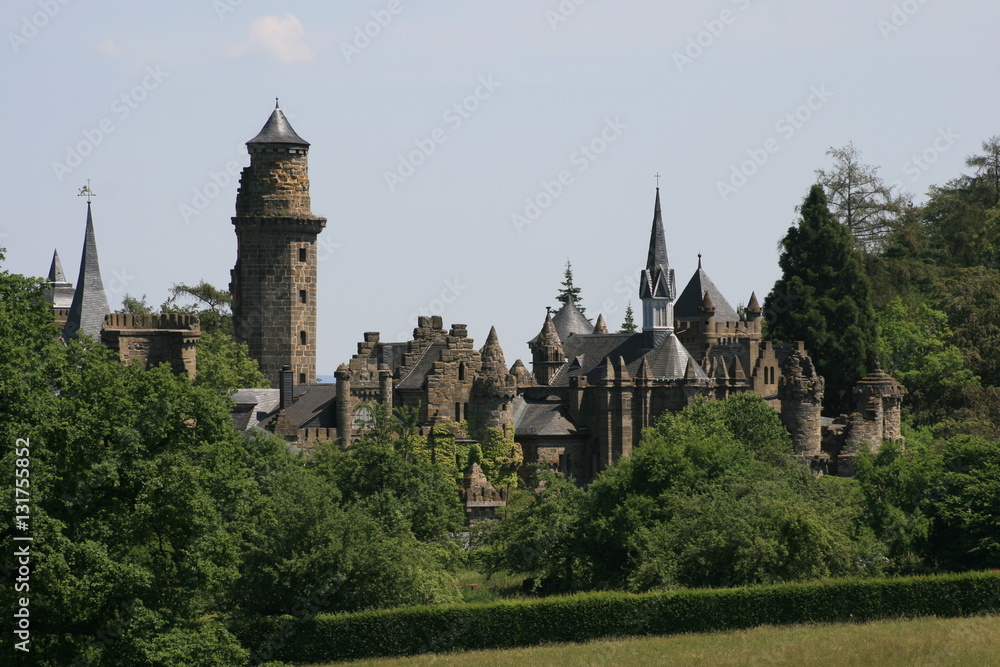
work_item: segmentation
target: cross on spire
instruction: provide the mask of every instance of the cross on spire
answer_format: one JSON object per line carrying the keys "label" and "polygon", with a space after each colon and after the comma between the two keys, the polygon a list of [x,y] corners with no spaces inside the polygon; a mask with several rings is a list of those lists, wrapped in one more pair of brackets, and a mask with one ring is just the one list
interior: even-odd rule
{"label": "cross on spire", "polygon": [[83,196],[87,197],[87,203],[90,204],[91,198],[96,196],[90,187],[90,179],[87,179],[87,185],[83,186],[79,191],[78,196]]}
{"label": "cross on spire", "polygon": [[656,186],[658,190],[659,188],[659,183],[661,176],[659,172],[657,172],[654,176],[656,180]]}

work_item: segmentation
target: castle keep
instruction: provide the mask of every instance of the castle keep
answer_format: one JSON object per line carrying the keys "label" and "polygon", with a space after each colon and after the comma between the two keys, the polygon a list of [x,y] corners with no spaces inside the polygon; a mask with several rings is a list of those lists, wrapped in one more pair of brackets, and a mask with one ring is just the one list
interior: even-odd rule
{"label": "castle keep", "polygon": [[314,383],[316,378],[316,297],[317,258],[316,237],[326,226],[326,220],[311,213],[307,159],[309,144],[296,134],[277,105],[260,132],[246,143],[251,164],[242,171],[236,202],[236,216],[232,218],[238,241],[237,260],[231,275],[234,327],[237,340],[246,342],[250,352],[273,387],[277,387],[282,366],[289,365],[297,384]]}

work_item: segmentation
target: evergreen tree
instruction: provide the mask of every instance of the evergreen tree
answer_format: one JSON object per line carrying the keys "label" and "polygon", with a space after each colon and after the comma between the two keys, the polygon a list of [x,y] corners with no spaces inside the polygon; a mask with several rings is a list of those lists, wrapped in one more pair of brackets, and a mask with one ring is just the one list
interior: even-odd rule
{"label": "evergreen tree", "polygon": [[630,300],[629,301],[626,309],[623,323],[619,333],[633,333],[637,331],[637,327],[634,321],[634,315]]}
{"label": "evergreen tree", "polygon": [[560,303],[564,304],[568,303],[569,299],[571,298],[581,313],[585,313],[585,308],[581,306],[580,288],[575,286],[573,282],[573,276],[571,264],[569,259],[567,259],[566,268],[564,274],[565,280],[561,283],[562,288],[556,298]]}
{"label": "evergreen tree", "polygon": [[854,410],[851,392],[854,385],[867,371],[876,351],[877,329],[870,293],[870,284],[859,252],[855,250],[850,232],[829,212],[823,187],[818,184],[812,187],[801,208],[801,218],[797,226],[791,227],[783,240],[779,265],[783,273],[764,302],[767,339],[782,341],[804,341],[821,374],[826,378],[825,407],[834,414]]}

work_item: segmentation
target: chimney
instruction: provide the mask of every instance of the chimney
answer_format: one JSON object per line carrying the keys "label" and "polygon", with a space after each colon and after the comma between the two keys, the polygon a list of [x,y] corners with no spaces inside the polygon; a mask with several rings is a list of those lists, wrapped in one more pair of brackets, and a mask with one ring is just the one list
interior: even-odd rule
{"label": "chimney", "polygon": [[280,409],[283,410],[289,407],[293,401],[293,373],[290,365],[283,365],[279,373],[279,395]]}

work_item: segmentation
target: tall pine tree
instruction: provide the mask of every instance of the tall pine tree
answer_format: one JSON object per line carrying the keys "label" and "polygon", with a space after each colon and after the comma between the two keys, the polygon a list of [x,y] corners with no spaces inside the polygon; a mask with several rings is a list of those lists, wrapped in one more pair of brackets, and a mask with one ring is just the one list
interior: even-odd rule
{"label": "tall pine tree", "polygon": [[618,333],[633,333],[637,331],[637,325],[635,324],[633,311],[630,300],[626,309],[622,326]]}
{"label": "tall pine tree", "polygon": [[561,303],[565,305],[571,297],[581,314],[585,312],[585,308],[581,305],[580,288],[575,286],[573,282],[573,274],[571,264],[569,259],[567,259],[566,268],[564,274],[564,281],[561,283],[562,287],[556,298]]}
{"label": "tall pine tree", "polygon": [[825,407],[828,413],[852,412],[854,408],[851,391],[855,383],[865,375],[876,349],[877,333],[875,317],[870,298],[870,284],[859,252],[855,250],[851,234],[829,211],[823,187],[817,184],[812,187],[801,208],[801,221],[789,229],[783,240],[779,265],[783,273],[764,302],[767,338],[776,341],[804,341],[820,373],[826,380]]}

